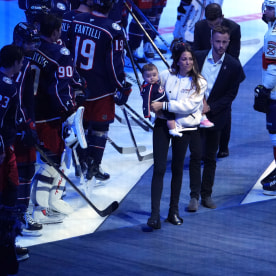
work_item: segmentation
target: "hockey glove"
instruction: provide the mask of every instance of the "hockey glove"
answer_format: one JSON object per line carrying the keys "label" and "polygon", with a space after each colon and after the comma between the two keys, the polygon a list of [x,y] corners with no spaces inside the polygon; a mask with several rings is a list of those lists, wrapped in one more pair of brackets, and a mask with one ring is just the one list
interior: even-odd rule
{"label": "hockey glove", "polygon": [[255,88],[254,92],[255,92],[254,102],[254,106],[253,106],[256,111],[264,113],[267,113],[269,110],[270,95],[271,89],[268,89],[263,86],[264,85],[259,85]]}
{"label": "hockey glove", "polygon": [[124,105],[127,101],[130,94],[132,90],[132,84],[128,82],[125,82],[124,86],[120,89],[122,90],[117,91],[114,97],[114,100],[116,104],[120,106],[120,105]]}
{"label": "hockey glove", "polygon": [[82,106],[85,101],[87,97],[85,92],[82,90],[76,90],[74,91],[75,95],[75,100],[77,104],[77,106]]}
{"label": "hockey glove", "polygon": [[87,87],[87,83],[84,77],[79,77],[77,84],[78,85],[71,86],[74,88],[75,100],[78,106],[81,106],[84,102],[86,100],[88,91]]}
{"label": "hockey glove", "polygon": [[30,119],[26,122],[26,124],[24,128],[21,133],[21,140],[24,146],[31,147],[35,145],[35,144],[39,144],[39,141],[38,136],[36,131],[34,122]]}

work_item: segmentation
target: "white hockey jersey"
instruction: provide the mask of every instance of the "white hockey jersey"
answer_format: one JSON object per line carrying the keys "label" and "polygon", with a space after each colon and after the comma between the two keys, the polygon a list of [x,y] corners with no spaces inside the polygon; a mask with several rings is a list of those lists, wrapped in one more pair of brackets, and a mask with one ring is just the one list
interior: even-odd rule
{"label": "white hockey jersey", "polygon": [[264,37],[264,44],[263,48],[265,56],[265,58],[271,59],[275,59],[276,61],[276,21],[272,22],[269,22],[268,25],[268,29]]}

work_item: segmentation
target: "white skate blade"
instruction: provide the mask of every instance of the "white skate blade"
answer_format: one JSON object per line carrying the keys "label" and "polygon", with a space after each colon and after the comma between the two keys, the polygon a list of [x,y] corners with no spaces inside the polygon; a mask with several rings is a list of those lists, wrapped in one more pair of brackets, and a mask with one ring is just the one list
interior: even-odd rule
{"label": "white skate blade", "polygon": [[263,190],[263,194],[265,195],[272,196],[276,196],[276,191],[269,191]]}
{"label": "white skate blade", "polygon": [[23,236],[24,238],[24,236],[29,237],[38,237],[42,236],[42,231],[40,230],[28,230],[23,228],[22,232],[21,233]]}

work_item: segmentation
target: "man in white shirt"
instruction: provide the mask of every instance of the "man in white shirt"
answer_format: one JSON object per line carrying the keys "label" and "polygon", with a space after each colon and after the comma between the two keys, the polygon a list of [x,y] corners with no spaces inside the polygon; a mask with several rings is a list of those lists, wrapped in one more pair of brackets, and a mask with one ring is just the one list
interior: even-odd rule
{"label": "man in white shirt", "polygon": [[204,146],[205,150],[204,161],[204,166],[202,178],[201,193],[201,202],[203,206],[214,209],[216,206],[211,197],[214,183],[216,164],[216,154],[219,144],[221,132],[225,125],[231,115],[231,106],[233,101],[237,95],[240,83],[244,80],[245,76],[239,60],[226,53],[227,48],[230,40],[230,34],[228,29],[222,26],[218,26],[212,30],[211,45],[213,49],[195,52],[199,68],[202,74],[206,79],[208,84],[207,95],[206,94],[207,103],[203,105],[203,113],[206,113],[208,119],[216,125],[213,128],[203,129],[204,137]]}

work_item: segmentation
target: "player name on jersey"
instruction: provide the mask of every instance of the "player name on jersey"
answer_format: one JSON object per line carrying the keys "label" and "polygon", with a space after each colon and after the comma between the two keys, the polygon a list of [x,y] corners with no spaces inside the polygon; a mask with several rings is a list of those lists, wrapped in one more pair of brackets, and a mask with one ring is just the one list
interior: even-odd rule
{"label": "player name on jersey", "polygon": [[97,29],[87,26],[79,24],[76,24],[75,27],[75,33],[79,33],[89,36],[93,38],[100,39],[101,31]]}
{"label": "player name on jersey", "polygon": [[37,52],[35,52],[33,56],[33,61],[34,61],[42,66],[43,68],[46,67],[49,61],[43,56],[39,53]]}

